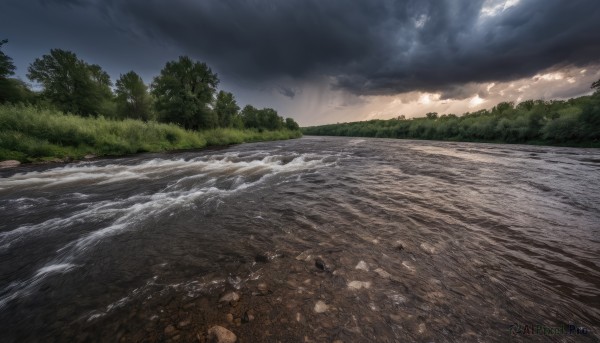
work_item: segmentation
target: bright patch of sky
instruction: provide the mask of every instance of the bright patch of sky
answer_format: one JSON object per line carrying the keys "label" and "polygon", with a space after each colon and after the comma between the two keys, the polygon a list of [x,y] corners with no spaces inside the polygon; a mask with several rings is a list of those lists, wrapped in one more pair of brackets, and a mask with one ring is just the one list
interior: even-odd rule
{"label": "bright patch of sky", "polygon": [[484,4],[479,15],[483,17],[488,16],[495,16],[512,7],[516,6],[521,0],[487,0]]}
{"label": "bright patch of sky", "polygon": [[427,22],[429,18],[425,14],[421,14],[416,20],[415,18],[415,27],[419,29],[424,27]]}

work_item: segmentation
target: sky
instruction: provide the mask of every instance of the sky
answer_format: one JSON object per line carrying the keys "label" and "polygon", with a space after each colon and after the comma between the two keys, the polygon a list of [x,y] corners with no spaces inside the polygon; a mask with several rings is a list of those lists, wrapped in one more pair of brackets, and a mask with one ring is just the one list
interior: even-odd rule
{"label": "sky", "polygon": [[17,76],[25,80],[29,64],[53,48],[71,50],[88,63],[99,64],[111,75],[113,82],[121,75],[133,69],[149,84],[167,62],[184,55],[206,63],[218,74],[221,81],[219,88],[234,93],[240,106],[272,107],[285,117],[292,117],[303,126],[373,119],[387,119],[399,116],[417,117],[429,112],[461,114],[491,107],[502,101],[518,102],[529,99],[565,99],[591,93],[590,84],[600,78],[600,0],[293,0],[2,0],[0,7],[0,39],[10,40],[2,49],[15,61]]}

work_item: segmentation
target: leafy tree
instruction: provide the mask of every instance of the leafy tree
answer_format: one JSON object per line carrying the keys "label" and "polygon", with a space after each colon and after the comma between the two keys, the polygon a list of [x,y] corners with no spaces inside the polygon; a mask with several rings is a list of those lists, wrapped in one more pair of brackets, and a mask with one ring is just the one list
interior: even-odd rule
{"label": "leafy tree", "polygon": [[285,125],[288,130],[299,130],[300,128],[297,122],[296,122],[291,118],[286,118],[285,121]]}
{"label": "leafy tree", "polygon": [[492,113],[497,113],[501,114],[505,112],[514,108],[514,103],[512,102],[502,102],[493,107],[492,109]]}
{"label": "leafy tree", "polygon": [[33,103],[35,100],[35,93],[31,91],[26,83],[21,80],[13,78],[0,78],[0,103]]}
{"label": "leafy tree", "polygon": [[152,92],[156,99],[155,106],[160,115],[160,120],[179,124],[188,129],[196,129],[213,128],[217,126],[218,122],[217,116],[209,106],[212,102],[219,80],[217,76],[205,63],[195,62],[188,57],[183,56],[177,61],[168,62],[155,79],[152,85]]}
{"label": "leafy tree", "polygon": [[[18,79],[8,77],[14,74],[15,67],[11,57],[7,56],[1,49],[0,51],[0,103],[12,102],[10,103],[27,102],[31,102],[34,98],[34,94],[24,82]],[[7,40],[0,40],[0,48],[8,42]]]}
{"label": "leafy tree", "polygon": [[265,108],[258,111],[257,116],[257,120],[259,124],[259,128],[269,130],[277,130],[283,128],[284,124],[283,118],[279,116],[277,112],[273,109],[269,108]]}
{"label": "leafy tree", "polygon": [[247,105],[242,109],[241,114],[242,120],[245,128],[259,128],[259,123],[257,117],[258,109],[257,109],[251,105]]}
{"label": "leafy tree", "polygon": [[[0,79],[5,78],[14,74],[14,70],[16,69],[12,61],[12,58],[8,56],[2,51],[0,50],[0,74]],[[4,39],[6,40],[0,40],[0,49],[2,48],[2,46],[8,42],[8,40]]]}
{"label": "leafy tree", "polygon": [[593,82],[591,86],[591,88],[595,90],[595,94],[599,94],[600,92],[600,80]]}
{"label": "leafy tree", "polygon": [[233,94],[228,92],[220,91],[217,95],[215,106],[214,110],[217,115],[220,127],[232,127],[240,109],[235,100]]}
{"label": "leafy tree", "polygon": [[436,112],[428,112],[430,113],[426,113],[426,118],[432,120],[434,120],[438,118],[438,113]]}
{"label": "leafy tree", "polygon": [[140,119],[146,121],[150,119],[152,110],[151,107],[151,99],[148,93],[148,89],[139,75],[133,71],[128,72],[128,73],[120,75],[120,79],[116,81],[116,96],[117,110],[119,117],[124,118]]}
{"label": "leafy tree", "polygon": [[102,110],[111,99],[110,80],[109,75],[96,65],[89,65],[76,57],[75,53],[59,49],[52,49],[49,54],[35,60],[28,68],[28,78],[41,84],[44,88],[42,95],[61,110],[82,115],[96,115],[101,114]]}

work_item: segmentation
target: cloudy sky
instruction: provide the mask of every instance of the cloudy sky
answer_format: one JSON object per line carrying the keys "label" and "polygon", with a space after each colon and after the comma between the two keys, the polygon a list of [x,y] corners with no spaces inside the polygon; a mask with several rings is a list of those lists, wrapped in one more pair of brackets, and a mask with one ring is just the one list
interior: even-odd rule
{"label": "cloudy sky", "polygon": [[459,113],[491,107],[502,100],[519,101],[529,99],[564,99],[589,93],[591,82],[600,79],[600,1],[596,0],[325,0],[61,0],[2,0],[0,15],[0,39],[10,39],[4,51],[15,60],[18,76],[26,80],[27,66],[36,58],[55,48],[71,50],[88,62],[101,65],[115,80],[122,73],[134,70],[150,83],[167,61],[186,55],[208,63],[221,79],[220,88],[234,93],[241,105],[250,104],[260,107],[273,107],[283,115],[293,117],[302,125],[309,125],[380,118],[385,119],[403,114],[408,117],[423,116],[426,112]]}

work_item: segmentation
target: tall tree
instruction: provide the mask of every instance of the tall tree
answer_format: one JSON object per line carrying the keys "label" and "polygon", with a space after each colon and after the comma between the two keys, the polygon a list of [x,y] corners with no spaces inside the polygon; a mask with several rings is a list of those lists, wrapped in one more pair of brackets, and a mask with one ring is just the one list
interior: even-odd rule
{"label": "tall tree", "polygon": [[117,110],[120,117],[127,118],[140,119],[146,121],[150,119],[151,115],[151,100],[148,93],[148,89],[139,75],[133,71],[131,71],[125,74],[122,74],[116,82],[116,94]]}
{"label": "tall tree", "polygon": [[591,86],[591,88],[595,90],[595,93],[600,93],[600,80],[593,82]]}
{"label": "tall tree", "polygon": [[99,115],[112,95],[110,88],[111,84],[109,76],[97,65],[89,65],[76,57],[75,53],[59,49],[52,49],[49,54],[35,60],[28,68],[28,77],[33,81],[39,82],[44,88],[42,95],[63,111],[84,115]]}
{"label": "tall tree", "polygon": [[218,125],[218,117],[210,107],[219,81],[217,75],[204,63],[196,62],[185,56],[181,56],[178,61],[169,61],[161,71],[160,75],[155,78],[152,84],[152,92],[156,99],[155,106],[160,115],[160,121],[177,123],[188,129],[198,129],[213,128]]}
{"label": "tall tree", "polygon": [[0,40],[0,78],[6,78],[14,74],[14,70],[16,69],[12,61],[12,58],[8,56],[1,50],[2,46],[8,42],[8,40],[4,39],[5,40]]}
{"label": "tall tree", "polygon": [[257,109],[251,105],[247,105],[241,110],[241,115],[244,127],[249,128],[259,128],[259,123],[257,119],[257,117],[258,109]]}
{"label": "tall tree", "polygon": [[235,100],[233,94],[228,92],[220,91],[217,95],[215,106],[214,110],[218,117],[220,127],[232,127],[234,123],[235,117],[237,116],[240,109]]}
{"label": "tall tree", "polygon": [[293,130],[291,131],[299,130],[300,128],[297,122],[296,122],[291,118],[286,118],[285,121],[285,125],[288,130]]}
{"label": "tall tree", "polygon": [[0,40],[0,103],[11,102],[25,102],[32,98],[32,95],[26,84],[20,80],[12,78],[8,76],[14,75],[14,70],[16,69],[12,61],[12,58],[8,56],[1,50],[2,46],[8,42],[7,40]]}

